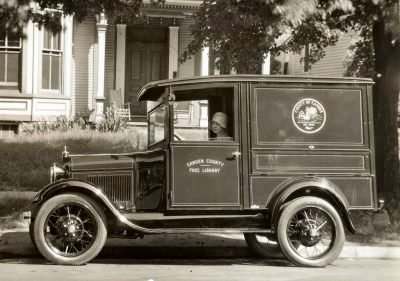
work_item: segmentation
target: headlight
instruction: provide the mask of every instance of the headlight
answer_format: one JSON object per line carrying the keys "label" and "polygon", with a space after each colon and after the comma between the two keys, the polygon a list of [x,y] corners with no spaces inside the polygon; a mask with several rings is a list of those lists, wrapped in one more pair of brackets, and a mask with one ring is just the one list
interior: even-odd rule
{"label": "headlight", "polygon": [[69,177],[68,172],[64,167],[58,164],[54,163],[53,165],[54,166],[50,168],[50,182],[59,181],[57,180],[65,179]]}

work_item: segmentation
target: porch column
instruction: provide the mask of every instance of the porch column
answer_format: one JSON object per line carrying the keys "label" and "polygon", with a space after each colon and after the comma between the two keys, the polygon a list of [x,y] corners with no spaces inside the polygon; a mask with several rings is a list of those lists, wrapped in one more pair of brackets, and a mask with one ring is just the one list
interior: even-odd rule
{"label": "porch column", "polygon": [[41,81],[41,79],[39,75],[39,67],[40,67],[42,63],[40,59],[41,59],[41,45],[42,47],[41,40],[41,32],[42,32],[37,23],[34,23],[33,30],[33,56],[32,77],[33,75],[32,84],[32,93],[35,95],[39,93],[39,89],[41,88],[41,85],[39,85],[39,81]]}
{"label": "porch column", "polygon": [[106,17],[103,13],[100,15],[96,15],[97,22],[98,40],[98,69],[97,74],[98,72],[97,82],[96,105],[96,120],[103,114],[104,108],[104,99],[105,101],[104,92],[104,84],[105,62],[105,41],[106,37],[107,21]]}
{"label": "porch column", "polygon": [[30,19],[24,28],[24,34],[28,35],[23,39],[22,50],[23,55],[22,56],[22,60],[23,58],[21,73],[22,71],[22,93],[31,94],[33,93],[33,69],[34,47],[34,43],[35,25]]}
{"label": "porch column", "polygon": [[201,52],[201,76],[208,76],[209,74],[209,47],[205,47]]}
{"label": "porch column", "polygon": [[64,66],[63,64],[64,69],[63,74],[64,78],[64,82],[63,86],[64,88],[63,93],[67,96],[71,96],[72,88],[72,71],[73,67],[72,62],[73,35],[73,16],[66,16],[64,20],[64,23],[66,28],[64,31]]}
{"label": "porch column", "polygon": [[270,54],[269,52],[267,56],[264,60],[262,64],[262,74],[270,74]]}
{"label": "porch column", "polygon": [[125,89],[124,91],[125,83],[125,69],[126,47],[126,30],[127,24],[116,24],[117,28],[116,49],[116,85],[115,83],[116,90],[120,89],[123,97],[124,97]]}
{"label": "porch column", "polygon": [[[168,79],[177,78],[178,68],[178,60],[179,54],[178,56],[179,30],[179,26],[169,26],[169,74]],[[177,77],[174,77],[174,72],[176,73],[175,76]]]}

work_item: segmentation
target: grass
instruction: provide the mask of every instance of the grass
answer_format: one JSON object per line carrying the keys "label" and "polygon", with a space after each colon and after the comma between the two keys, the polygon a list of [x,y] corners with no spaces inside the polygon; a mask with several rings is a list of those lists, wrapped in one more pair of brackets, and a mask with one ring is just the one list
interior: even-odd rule
{"label": "grass", "polygon": [[398,216],[400,208],[389,207],[388,210],[391,224],[387,227],[377,227],[373,226],[372,221],[372,217],[366,214],[362,211],[352,211],[351,218],[354,225],[357,231],[357,235],[355,236],[350,234],[346,236],[346,240],[350,242],[354,242],[363,244],[368,245],[372,245],[391,246],[395,246],[400,247],[400,222]]}
{"label": "grass", "polygon": [[19,198],[11,196],[8,196],[0,198],[0,217],[9,217],[18,218],[19,214],[22,212],[27,210],[27,207],[30,203],[31,199],[29,198]]}
{"label": "grass", "polygon": [[61,154],[65,146],[71,154],[119,153],[126,153],[144,150],[147,145],[146,136],[145,132],[135,129],[131,129],[122,132],[112,133],[108,132],[102,133],[86,130],[76,130],[65,132],[52,132],[40,134],[26,135],[19,135],[14,138],[3,140],[0,146],[0,190],[22,190],[37,191],[49,183],[49,169],[53,163],[61,163]]}

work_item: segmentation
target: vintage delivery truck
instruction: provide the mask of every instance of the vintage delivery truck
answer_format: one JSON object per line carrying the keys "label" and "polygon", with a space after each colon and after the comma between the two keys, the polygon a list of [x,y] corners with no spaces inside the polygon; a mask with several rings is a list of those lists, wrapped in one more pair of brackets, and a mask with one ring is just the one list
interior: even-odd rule
{"label": "vintage delivery truck", "polygon": [[[156,81],[148,84],[138,93],[137,101],[147,101],[151,109],[148,113],[148,151],[123,154],[71,155],[65,150],[62,154],[63,164],[51,166],[51,183],[38,192],[32,201],[31,212],[24,213],[25,220],[29,222],[32,241],[44,257],[56,264],[75,265],[87,263],[99,253],[108,237],[136,238],[154,234],[195,233],[243,233],[248,244],[258,255],[268,258],[281,251],[296,265],[310,267],[323,267],[335,260],[341,252],[345,239],[345,228],[354,235],[356,231],[349,216],[351,210],[379,211],[383,202],[378,202],[375,174],[372,92],[372,79],[239,75],[230,75]],[[184,103],[190,107],[185,118],[194,118],[184,126],[180,117]],[[197,119],[193,117],[195,108],[200,109]]]}

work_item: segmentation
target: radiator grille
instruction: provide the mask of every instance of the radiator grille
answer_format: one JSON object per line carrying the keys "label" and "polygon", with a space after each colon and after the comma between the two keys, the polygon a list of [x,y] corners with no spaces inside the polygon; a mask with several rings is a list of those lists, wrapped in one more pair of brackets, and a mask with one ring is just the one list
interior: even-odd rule
{"label": "radiator grille", "polygon": [[120,174],[93,174],[87,176],[87,181],[91,182],[97,186],[111,199],[115,201],[119,201],[130,202],[132,201],[131,183],[132,183],[132,173],[122,173]]}

